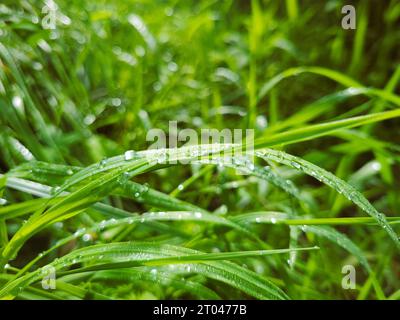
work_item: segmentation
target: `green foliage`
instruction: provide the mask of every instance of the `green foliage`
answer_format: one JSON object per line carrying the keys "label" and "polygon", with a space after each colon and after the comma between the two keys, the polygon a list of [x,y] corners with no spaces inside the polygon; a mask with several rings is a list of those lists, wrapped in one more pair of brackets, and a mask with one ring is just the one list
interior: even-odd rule
{"label": "green foliage", "polygon": [[[400,4],[394,1],[356,3],[358,24],[356,31],[340,29],[342,1],[239,1],[59,0],[55,30],[43,28],[42,1],[5,0],[0,5],[0,293],[1,299],[291,299],[399,299],[399,167],[400,159],[399,32]],[[176,148],[147,150],[152,142],[145,139],[150,129],[168,130],[168,121],[178,121],[178,128],[255,129],[254,151],[245,144],[216,143],[190,147],[183,142]],[[341,287],[343,265],[355,265],[357,289],[348,291]],[[56,272],[56,290],[46,290],[41,284],[44,274],[51,266]],[[246,150],[246,158],[235,152]]]}

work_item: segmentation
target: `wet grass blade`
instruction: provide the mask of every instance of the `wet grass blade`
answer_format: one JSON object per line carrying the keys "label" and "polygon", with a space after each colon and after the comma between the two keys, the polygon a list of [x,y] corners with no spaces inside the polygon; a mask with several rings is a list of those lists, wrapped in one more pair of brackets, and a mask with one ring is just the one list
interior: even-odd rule
{"label": "wet grass blade", "polygon": [[361,209],[375,219],[380,226],[385,230],[400,250],[400,241],[396,233],[387,221],[385,215],[377,211],[363,195],[351,185],[340,179],[331,173],[303,159],[288,154],[284,152],[270,149],[267,149],[263,151],[257,151],[255,155],[267,160],[272,160],[286,165],[302,172],[318,180],[337,191],[339,193],[355,204]]}
{"label": "wet grass blade", "polygon": [[[169,264],[196,261],[203,261],[199,264],[195,264],[193,272],[202,274],[208,277],[224,282],[258,298],[265,299],[286,299],[287,297],[280,289],[271,282],[249,270],[230,262],[208,261],[206,260],[213,260],[213,255],[220,259],[226,259],[220,254],[203,254],[197,251],[180,247],[165,245],[161,245],[150,243],[114,243],[97,245],[76,250],[69,254],[49,264],[58,270],[79,263],[91,263],[92,267],[82,269],[82,272],[96,269],[101,270],[104,268],[109,269],[121,267],[124,268],[145,265],[149,263],[153,260],[161,262],[164,257],[166,263]],[[0,297],[5,297],[9,295],[16,295],[22,288],[39,279],[42,270],[38,269],[5,285],[0,291]],[[234,258],[246,255],[254,255],[259,256],[265,254],[270,254],[274,251],[262,251],[248,253],[244,252],[238,253],[228,253],[230,258]],[[108,265],[100,266],[106,262],[110,262]],[[283,250],[275,253],[287,252],[287,250]],[[77,270],[72,272],[81,272]]]}

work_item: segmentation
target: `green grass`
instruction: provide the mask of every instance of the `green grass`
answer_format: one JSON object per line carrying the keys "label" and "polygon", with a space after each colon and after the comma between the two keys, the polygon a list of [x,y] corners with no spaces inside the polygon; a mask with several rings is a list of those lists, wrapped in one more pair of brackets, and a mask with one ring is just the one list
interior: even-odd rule
{"label": "green grass", "polygon": [[[340,29],[342,1],[188,1],[113,0],[109,1],[56,1],[61,11],[56,31],[42,29],[42,1],[5,1],[0,6],[0,299],[399,299],[400,145],[399,44],[400,5],[394,0],[382,2],[356,1],[357,30]],[[195,145],[150,152],[146,135],[151,128],[168,129],[168,121],[178,121],[178,129],[255,129],[254,150],[246,149],[246,143],[203,145],[200,157]],[[356,289],[342,289],[342,267],[352,264],[356,271]],[[45,290],[40,283],[49,267],[56,271],[56,290]],[[164,156],[176,163],[160,161]],[[247,157],[239,157],[237,151],[245,152]]]}

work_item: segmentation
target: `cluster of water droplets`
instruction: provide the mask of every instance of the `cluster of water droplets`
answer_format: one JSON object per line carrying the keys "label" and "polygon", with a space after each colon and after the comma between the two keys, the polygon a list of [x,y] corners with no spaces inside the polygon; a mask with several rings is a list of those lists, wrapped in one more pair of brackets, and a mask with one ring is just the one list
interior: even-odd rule
{"label": "cluster of water droplets", "polygon": [[255,217],[255,222],[258,223],[268,223],[275,224],[277,223],[279,219],[277,217],[273,216],[266,214],[268,215],[262,215]]}
{"label": "cluster of water droplets", "polygon": [[387,222],[385,215],[377,211],[365,197],[358,191],[354,187],[327,171],[302,159],[297,158],[284,152],[270,149],[255,152],[257,156],[262,158],[272,160],[290,166],[307,174],[336,190],[339,194],[343,194],[346,198],[357,205],[361,209],[376,219],[379,225],[388,232],[392,239],[396,241],[400,247],[399,237],[397,235],[392,229]]}
{"label": "cluster of water droplets", "polygon": [[149,185],[146,183],[142,185],[136,185],[136,187],[134,191],[133,192],[134,197],[136,198],[140,198],[146,193],[149,191]]}

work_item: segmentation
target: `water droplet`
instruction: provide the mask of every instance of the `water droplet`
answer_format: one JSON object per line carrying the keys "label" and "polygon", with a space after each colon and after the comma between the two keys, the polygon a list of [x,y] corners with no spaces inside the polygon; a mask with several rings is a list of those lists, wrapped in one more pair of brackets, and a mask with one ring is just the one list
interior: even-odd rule
{"label": "water droplet", "polygon": [[358,94],[360,91],[360,89],[355,87],[350,87],[347,89],[345,90],[349,93],[347,94],[353,95]]}
{"label": "water droplet", "polygon": [[34,24],[35,24],[39,23],[40,19],[36,16],[34,16],[31,18],[31,22]]}
{"label": "water droplet", "polygon": [[142,46],[136,46],[135,51],[136,55],[139,57],[143,57],[146,53],[146,51],[144,47]]}
{"label": "water droplet", "polygon": [[233,188],[238,188],[239,186],[238,182],[234,181],[234,183],[233,181],[231,185],[232,187]]}
{"label": "water droplet", "polygon": [[125,161],[127,161],[132,160],[135,156],[136,155],[135,151],[131,150],[129,150],[125,152],[124,157]]}
{"label": "water droplet", "polygon": [[99,163],[99,167],[102,168],[107,164],[107,159],[102,159]]}
{"label": "water droplet", "polygon": [[85,242],[91,241],[92,239],[92,235],[88,233],[87,233],[82,236],[82,240]]}
{"label": "water droplet", "polygon": [[293,187],[293,182],[290,180],[286,180],[286,184],[290,187]]}
{"label": "water droplet", "polygon": [[277,220],[276,218],[272,217],[270,220],[272,224],[276,224]]}
{"label": "water droplet", "polygon": [[117,107],[119,107],[120,106],[122,102],[120,98],[112,98],[111,101],[112,106]]}
{"label": "water droplet", "polygon": [[202,217],[202,213],[200,212],[195,212],[195,214],[194,214],[197,219],[201,219]]}
{"label": "water droplet", "polygon": [[19,96],[14,96],[12,99],[12,103],[15,108],[20,109],[23,107],[23,101],[21,97]]}
{"label": "water droplet", "polygon": [[302,166],[298,163],[294,161],[289,162],[291,163],[291,165],[297,169],[300,169],[301,167]]}
{"label": "water droplet", "polygon": [[106,221],[104,220],[102,220],[99,225],[100,230],[103,230],[104,229],[106,225]]}
{"label": "water droplet", "polygon": [[129,180],[130,176],[129,172],[125,172],[119,176],[117,182],[122,185],[126,184]]}
{"label": "water droplet", "polygon": [[56,222],[54,225],[56,228],[61,229],[63,228],[63,223],[61,222]]}
{"label": "water droplet", "polygon": [[40,39],[37,43],[40,48],[44,51],[48,53],[49,53],[53,50],[52,49],[48,43],[43,39]]}
{"label": "water droplet", "polygon": [[156,276],[157,274],[157,269],[151,269],[150,273],[152,274],[150,275]]}
{"label": "water droplet", "polygon": [[73,174],[73,170],[69,169],[66,171],[67,176],[68,175],[72,175]]}
{"label": "water droplet", "polygon": [[162,84],[158,81],[154,83],[153,86],[154,91],[160,91],[162,88]]}
{"label": "water droplet", "polygon": [[92,122],[93,124],[96,119],[95,115],[91,114],[87,115],[83,120],[84,124],[89,126],[90,124],[91,126]]}
{"label": "water droplet", "polygon": [[184,189],[184,186],[181,184],[178,185],[178,190],[181,191]]}
{"label": "water droplet", "polygon": [[38,62],[34,62],[33,65],[33,69],[39,71],[43,69],[43,68],[42,64]]}
{"label": "water droplet", "polygon": [[0,198],[0,205],[5,205],[7,202],[7,200],[2,198]]}
{"label": "water droplet", "polygon": [[258,128],[258,129],[262,130],[266,128],[268,124],[267,118],[266,117],[262,115],[258,115],[256,119],[256,124]]}
{"label": "water droplet", "polygon": [[318,176],[316,175],[318,174],[314,171],[311,171],[310,174],[314,177]]}
{"label": "water droplet", "polygon": [[176,72],[178,70],[178,66],[175,62],[171,61],[173,62],[169,62],[167,67],[170,72]]}
{"label": "water droplet", "polygon": [[353,191],[349,194],[349,199],[350,201],[354,201],[357,200],[358,196],[357,197],[357,192]]}
{"label": "water droplet", "polygon": [[172,16],[174,12],[174,9],[171,7],[166,7],[164,11],[166,16]]}
{"label": "water droplet", "polygon": [[374,161],[371,166],[373,170],[378,171],[381,169],[381,164],[378,162]]}
{"label": "water droplet", "polygon": [[221,215],[225,215],[228,211],[228,207],[226,205],[222,205],[213,212],[216,214]]}

